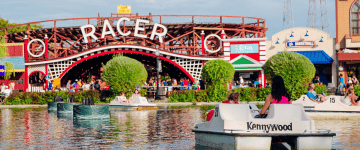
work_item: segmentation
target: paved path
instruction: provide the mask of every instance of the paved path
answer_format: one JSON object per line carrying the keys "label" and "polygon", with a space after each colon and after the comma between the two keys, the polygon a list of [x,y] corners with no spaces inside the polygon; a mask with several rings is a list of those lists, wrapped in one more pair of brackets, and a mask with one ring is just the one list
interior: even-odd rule
{"label": "paved path", "polygon": [[[157,102],[153,103],[156,104],[158,106],[180,106],[197,105],[215,105],[219,102],[208,102],[210,103],[204,102],[193,103],[191,102],[186,102],[170,103],[166,103],[162,102],[162,103]],[[45,107],[49,106],[46,104],[44,105],[0,105],[0,109],[5,108],[32,108]],[[255,101],[253,102],[249,102],[249,104],[256,104],[263,105],[264,103],[263,101],[259,102],[260,101]],[[246,104],[246,102],[239,102],[242,104]]]}

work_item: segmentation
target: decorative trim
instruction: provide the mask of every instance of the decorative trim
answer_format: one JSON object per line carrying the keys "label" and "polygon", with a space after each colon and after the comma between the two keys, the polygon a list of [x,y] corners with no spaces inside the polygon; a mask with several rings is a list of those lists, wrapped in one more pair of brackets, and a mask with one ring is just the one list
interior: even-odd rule
{"label": "decorative trim", "polygon": [[230,52],[230,47],[224,47],[224,52]]}
{"label": "decorative trim", "polygon": [[266,42],[259,42],[259,45],[262,46],[266,46]]}
{"label": "decorative trim", "polygon": [[[232,63],[231,64],[233,63],[237,60],[243,58],[244,58],[254,63],[254,65],[261,66],[262,66],[264,65],[259,62],[245,55],[239,55],[239,56],[233,59],[228,63]],[[235,66],[237,65],[232,65]],[[240,65],[243,66],[245,65]]]}
{"label": "decorative trim", "polygon": [[224,41],[224,45],[223,43],[224,47],[226,46],[230,46],[230,43],[228,42],[225,43]]}
{"label": "decorative trim", "polygon": [[[64,61],[72,59],[83,56],[88,54],[93,53],[97,51],[105,50],[113,48],[125,48],[138,49],[142,49],[148,51],[154,52],[157,50],[155,49],[146,47],[130,45],[118,45],[114,46],[109,46],[98,48],[92,50],[86,51],[82,53],[64,58],[52,60],[36,62],[33,62],[25,63],[25,65],[37,65],[51,63],[57,62]],[[170,56],[187,59],[204,60],[215,60],[223,58],[221,57],[215,58],[211,58],[191,56],[186,56],[178,54],[171,53],[162,51],[160,51],[160,54],[168,55]]]}

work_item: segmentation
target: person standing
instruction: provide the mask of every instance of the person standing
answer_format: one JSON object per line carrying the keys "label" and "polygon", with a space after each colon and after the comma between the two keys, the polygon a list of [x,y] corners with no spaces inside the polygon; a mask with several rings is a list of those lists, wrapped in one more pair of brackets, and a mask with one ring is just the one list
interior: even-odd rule
{"label": "person standing", "polygon": [[352,76],[353,83],[354,85],[358,85],[359,83],[358,79],[356,77],[354,73]]}
{"label": "person standing", "polygon": [[189,83],[187,79],[185,77],[184,81],[184,85],[186,90],[188,90],[188,85]]}
{"label": "person standing", "polygon": [[169,85],[167,92],[168,90],[167,95],[169,96],[173,90],[173,87],[171,87],[175,85],[174,84],[172,80],[170,79],[168,79],[167,84],[168,87]]}
{"label": "person standing", "polygon": [[53,82],[55,81],[51,80],[49,83],[48,87],[48,91],[53,91]]}
{"label": "person standing", "polygon": [[6,88],[5,84],[2,82],[1,85],[1,93],[5,93],[4,92]]}
{"label": "person standing", "polygon": [[342,92],[340,93],[343,95],[345,94],[343,92],[345,87],[344,78],[342,74],[340,74],[339,87]]}
{"label": "person standing", "polygon": [[258,80],[260,79],[257,79],[254,83],[254,87],[257,88],[259,87],[259,81]]}
{"label": "person standing", "polygon": [[70,91],[71,87],[71,80],[68,80],[68,82],[66,86],[67,90]]}
{"label": "person standing", "polygon": [[91,87],[90,82],[89,80],[88,82],[83,85],[82,87],[84,91],[89,90],[90,90],[90,85]]}
{"label": "person standing", "polygon": [[94,84],[94,89],[98,91],[100,91],[100,86],[99,81],[96,81],[95,86]]}

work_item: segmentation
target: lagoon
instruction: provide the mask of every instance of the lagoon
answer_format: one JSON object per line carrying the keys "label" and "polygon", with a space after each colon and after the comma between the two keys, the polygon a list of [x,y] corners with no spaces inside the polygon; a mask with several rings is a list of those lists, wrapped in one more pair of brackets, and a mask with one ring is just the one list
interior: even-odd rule
{"label": "lagoon", "polygon": [[[168,107],[163,107],[157,110],[134,111],[113,109],[110,110],[110,119],[104,120],[73,121],[71,117],[67,116],[57,117],[56,113],[48,113],[47,108],[34,108],[22,109],[18,108],[8,109],[0,109],[0,149],[101,149],[196,149],[194,133],[190,131],[194,128],[196,123],[204,121],[204,115],[206,111],[216,106],[170,106]],[[317,129],[329,129],[337,134],[333,141],[333,149],[357,149],[360,145],[360,140],[357,138],[360,137],[360,122],[359,118],[345,119],[333,118],[314,118]]]}

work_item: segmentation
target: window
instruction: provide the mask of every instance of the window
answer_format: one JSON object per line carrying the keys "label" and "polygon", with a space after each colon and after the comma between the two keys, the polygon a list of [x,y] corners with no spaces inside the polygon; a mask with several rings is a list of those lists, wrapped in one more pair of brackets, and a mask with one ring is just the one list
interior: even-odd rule
{"label": "window", "polygon": [[353,6],[352,5],[351,16],[351,30],[352,34],[360,34],[359,32],[360,28],[360,17],[359,19],[360,11],[360,0],[356,0]]}

